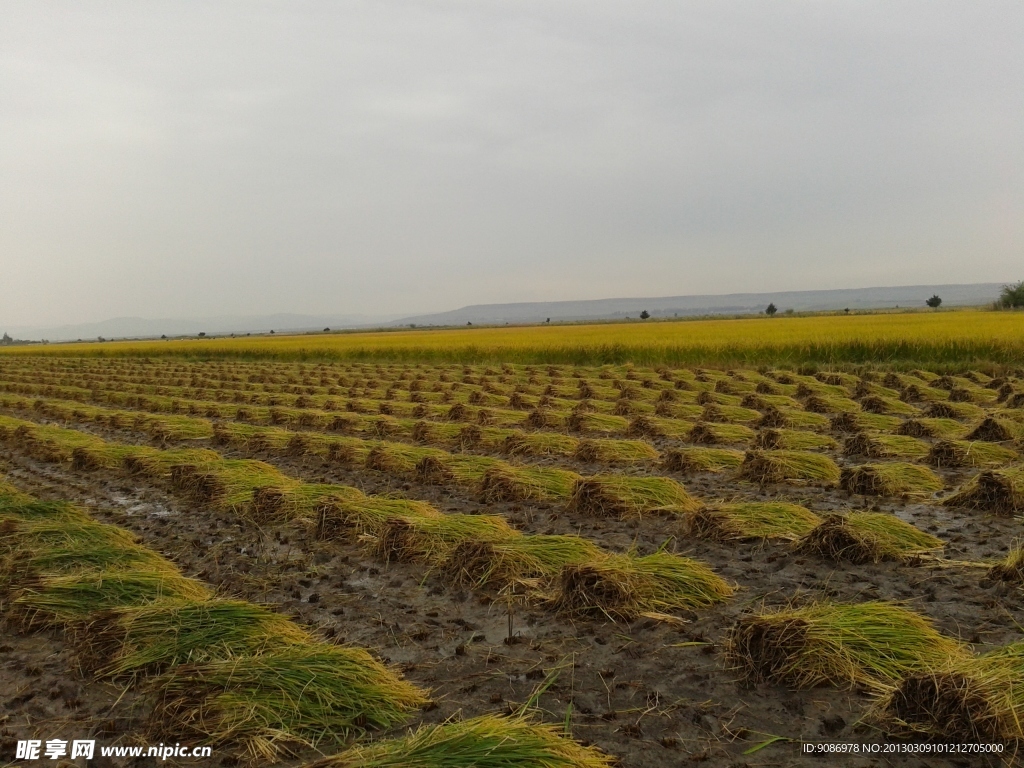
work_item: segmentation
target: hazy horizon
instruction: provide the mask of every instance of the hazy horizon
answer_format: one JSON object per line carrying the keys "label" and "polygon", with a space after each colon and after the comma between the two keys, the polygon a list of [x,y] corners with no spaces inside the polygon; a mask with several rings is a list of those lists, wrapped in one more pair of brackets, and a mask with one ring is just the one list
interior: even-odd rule
{"label": "hazy horizon", "polygon": [[269,3],[214,0],[205,4],[102,2],[81,6],[12,0],[0,31],[0,174],[0,325],[53,326],[135,316],[154,318],[296,313],[314,315],[419,315],[477,304],[1018,281],[1024,237],[1024,93],[1024,7],[1010,3],[691,2],[474,4],[466,2]]}

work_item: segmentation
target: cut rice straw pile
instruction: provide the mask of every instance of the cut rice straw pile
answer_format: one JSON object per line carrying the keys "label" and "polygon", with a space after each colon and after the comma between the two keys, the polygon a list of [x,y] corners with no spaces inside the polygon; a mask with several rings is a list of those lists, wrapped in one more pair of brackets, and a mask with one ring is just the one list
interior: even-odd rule
{"label": "cut rice straw pile", "polygon": [[616,475],[598,475],[578,480],[573,488],[566,510],[595,516],[636,517],[651,513],[675,515],[695,511],[700,504],[688,494],[683,486],[671,478]]}
{"label": "cut rice straw pile", "polygon": [[855,494],[890,496],[923,496],[942,490],[943,480],[925,467],[911,463],[899,462],[867,464],[842,469],[840,485],[843,489]]}
{"label": "cut rice straw pile", "polygon": [[742,464],[744,456],[743,452],[738,450],[719,448],[688,447],[676,449],[665,450],[662,465],[663,470],[687,473],[706,472],[720,472],[738,467]]}
{"label": "cut rice straw pile", "polygon": [[960,490],[943,501],[944,506],[958,506],[990,512],[994,514],[1011,516],[1024,513],[1024,468],[1001,470],[984,470],[966,484]]}
{"label": "cut rice straw pile", "polygon": [[692,535],[702,538],[717,540],[768,539],[795,540],[806,534],[819,524],[821,519],[805,507],[785,502],[745,502],[705,507],[687,516],[688,531]]}
{"label": "cut rice straw pile", "polygon": [[799,541],[798,549],[837,561],[843,560],[858,563],[906,560],[940,550],[944,544],[941,540],[922,531],[890,514],[865,512],[854,512],[847,515],[830,515]]}
{"label": "cut rice straw pile", "polygon": [[778,483],[811,483],[831,485],[839,481],[841,471],[834,461],[826,456],[809,452],[780,450],[774,451],[751,450],[746,453],[740,474],[745,478],[761,484]]}
{"label": "cut rice straw pile", "polygon": [[891,603],[869,602],[857,604],[821,603],[799,608],[778,608],[740,619],[730,631],[726,643],[726,657],[747,680],[756,683],[774,683],[806,688],[822,685],[881,688],[894,683],[907,674],[941,668],[954,659],[966,658],[967,653],[957,641],[939,634],[925,617]]}

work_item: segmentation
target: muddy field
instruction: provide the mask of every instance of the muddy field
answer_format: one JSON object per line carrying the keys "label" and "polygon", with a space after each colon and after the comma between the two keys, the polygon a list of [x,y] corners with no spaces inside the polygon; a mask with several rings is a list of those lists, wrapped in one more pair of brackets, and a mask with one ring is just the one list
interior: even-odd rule
{"label": "muddy field", "polygon": [[[498,514],[526,534],[577,534],[615,552],[652,553],[662,548],[701,560],[739,589],[732,598],[712,608],[677,612],[672,620],[615,621],[564,615],[542,600],[510,601],[489,590],[455,587],[435,568],[376,559],[357,541],[317,541],[308,519],[257,527],[233,514],[185,500],[169,483],[135,480],[118,471],[75,469],[70,462],[44,462],[9,442],[0,447],[0,472],[15,486],[41,499],[77,501],[99,520],[133,531],[143,543],[225,595],[268,604],[336,641],[367,647],[431,693],[432,703],[413,722],[439,723],[450,717],[516,711],[556,669],[557,677],[536,702],[548,722],[569,722],[574,738],[610,753],[626,768],[698,764],[713,766],[883,765],[885,758],[803,756],[804,741],[883,742],[891,739],[860,721],[872,700],[863,690],[833,687],[793,690],[786,686],[745,684],[722,654],[723,637],[739,616],[768,606],[817,601],[895,600],[932,620],[941,632],[982,649],[1020,640],[1024,615],[1019,587],[989,580],[981,563],[1004,557],[1020,527],[1014,519],[935,504],[944,493],[904,498],[853,495],[831,486],[750,483],[729,472],[674,476],[699,500],[791,501],[818,513],[869,510],[889,513],[947,542],[942,559],[856,564],[797,553],[792,543],[776,541],[716,542],[690,537],[681,521],[655,514],[624,520],[571,513],[558,503],[508,501],[482,504],[478,494],[340,465],[325,458],[217,447],[225,458],[258,458],[305,482],[355,486],[366,493],[428,501],[443,513]],[[42,734],[103,734],[109,740],[138,738],[140,694],[89,681],[77,671],[59,636],[17,634],[9,627],[0,649],[4,751],[17,739]],[[63,423],[118,443],[147,444],[152,438],[133,429]],[[899,758],[890,764],[931,766],[999,764],[985,759]],[[531,458],[532,465],[556,465],[590,476],[608,468],[562,458]],[[939,470],[947,489],[963,485],[977,470]],[[213,758],[228,766],[239,759],[226,747]],[[309,750],[282,763],[298,765],[317,754]],[[47,418],[15,410],[7,413],[45,423]],[[659,451],[680,442],[652,437]],[[661,470],[634,468],[632,474],[672,475]],[[841,467],[852,460],[833,452]]]}

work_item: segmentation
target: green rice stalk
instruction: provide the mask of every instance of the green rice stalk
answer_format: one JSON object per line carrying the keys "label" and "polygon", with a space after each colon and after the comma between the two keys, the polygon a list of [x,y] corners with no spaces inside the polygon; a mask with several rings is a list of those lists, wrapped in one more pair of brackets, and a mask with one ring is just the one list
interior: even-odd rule
{"label": "green rice stalk", "polygon": [[920,465],[902,462],[885,462],[843,468],[839,487],[851,493],[866,495],[895,496],[919,496],[931,494],[943,490],[943,481],[929,469]]}
{"label": "green rice stalk", "polygon": [[807,533],[798,544],[798,549],[803,552],[814,554],[836,561],[844,560],[855,563],[876,563],[884,561],[903,561],[939,550],[945,545],[943,541],[889,514],[865,512],[853,512],[846,515],[829,515],[815,528]]}
{"label": "green rice stalk", "polygon": [[806,534],[821,522],[821,518],[806,508],[795,504],[780,502],[745,502],[724,504],[701,508],[687,516],[688,532],[696,537],[720,541],[754,539],[770,539],[795,540]]}
{"label": "green rice stalk", "polygon": [[779,684],[800,688],[810,688],[822,685],[883,689],[907,674],[940,669],[954,659],[967,658],[967,652],[957,641],[939,634],[925,617],[892,603],[868,602],[857,604],[820,603],[800,608],[778,608],[742,618],[729,631],[725,644],[726,659],[750,682]]}

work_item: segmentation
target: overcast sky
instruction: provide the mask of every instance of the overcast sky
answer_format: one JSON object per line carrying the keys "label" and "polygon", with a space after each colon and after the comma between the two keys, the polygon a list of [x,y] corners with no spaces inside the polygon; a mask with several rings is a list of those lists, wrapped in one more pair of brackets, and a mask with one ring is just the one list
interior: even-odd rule
{"label": "overcast sky", "polygon": [[1016,2],[813,2],[472,0],[447,2],[89,1],[5,0],[0,30],[0,322],[14,325],[89,321],[124,315],[152,317],[269,313],[414,313],[480,303],[1024,279],[1024,3]]}

